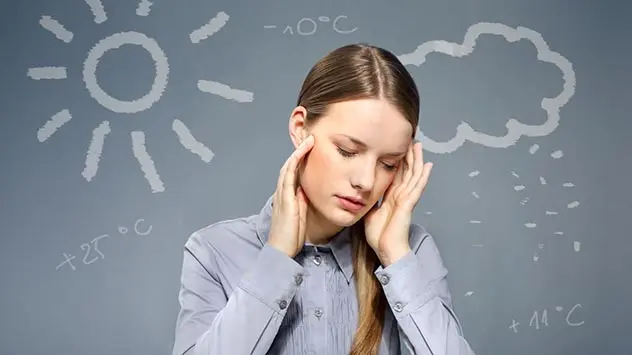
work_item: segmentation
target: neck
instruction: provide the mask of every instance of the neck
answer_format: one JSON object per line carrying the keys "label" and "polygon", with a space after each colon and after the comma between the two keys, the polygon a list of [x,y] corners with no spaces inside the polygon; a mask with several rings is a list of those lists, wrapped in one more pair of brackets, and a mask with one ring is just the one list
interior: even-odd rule
{"label": "neck", "polygon": [[307,212],[306,242],[316,245],[320,245],[328,243],[342,228],[331,223],[321,214],[310,205],[309,204]]}

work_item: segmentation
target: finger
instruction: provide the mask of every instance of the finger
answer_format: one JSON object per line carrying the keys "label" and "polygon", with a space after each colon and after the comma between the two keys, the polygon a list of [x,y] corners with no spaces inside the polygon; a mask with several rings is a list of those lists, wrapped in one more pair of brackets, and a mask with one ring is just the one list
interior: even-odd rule
{"label": "finger", "polygon": [[284,173],[283,184],[284,194],[291,191],[292,196],[296,193],[296,173],[299,162],[304,158],[306,154],[313,147],[314,139],[311,135],[302,142],[292,154],[288,160],[288,164]]}
{"label": "finger", "polygon": [[386,189],[384,194],[385,198],[390,195],[396,194],[400,189],[400,188],[403,184],[404,168],[405,162],[401,160],[397,167],[395,174],[391,182]]}
{"label": "finger", "polygon": [[434,164],[430,162],[423,165],[423,173],[420,178],[415,185],[415,187],[411,193],[413,200],[417,201],[421,196],[429,180],[429,179],[433,165]]}
{"label": "finger", "polygon": [[416,143],[414,146],[414,158],[412,178],[411,188],[414,188],[416,186],[424,172],[423,149],[421,143]]}
{"label": "finger", "polygon": [[307,201],[308,201],[303,189],[300,187],[298,187],[297,192],[298,203],[299,217],[299,236],[303,236],[305,232],[306,222],[307,205]]}
{"label": "finger", "polygon": [[287,159],[279,171],[279,177],[278,175],[277,183],[274,200],[277,203],[274,203],[273,208],[277,210],[280,206],[281,202],[283,198],[283,185],[285,173],[287,169],[288,161]]}
{"label": "finger", "polygon": [[412,176],[413,167],[414,161],[414,152],[413,148],[414,148],[413,144],[410,144],[407,153],[405,157],[405,169],[403,179],[404,184],[408,184]]}

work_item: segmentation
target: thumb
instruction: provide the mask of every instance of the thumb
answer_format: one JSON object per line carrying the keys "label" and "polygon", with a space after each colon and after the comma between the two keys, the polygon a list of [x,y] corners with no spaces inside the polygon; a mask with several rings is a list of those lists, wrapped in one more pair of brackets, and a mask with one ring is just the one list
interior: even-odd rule
{"label": "thumb", "polygon": [[305,228],[306,216],[308,200],[306,195],[302,188],[303,187],[298,187],[297,192],[298,207],[299,217],[299,229],[298,231],[301,239],[305,232]]}

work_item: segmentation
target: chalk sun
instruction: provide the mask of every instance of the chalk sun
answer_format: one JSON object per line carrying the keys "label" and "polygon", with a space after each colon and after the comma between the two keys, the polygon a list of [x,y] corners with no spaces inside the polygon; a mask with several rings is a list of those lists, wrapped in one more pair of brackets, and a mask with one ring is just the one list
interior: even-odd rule
{"label": "chalk sun", "polygon": [[[133,31],[115,33],[98,41],[89,51],[83,63],[81,75],[89,94],[102,106],[117,114],[134,114],[148,109],[160,100],[167,86],[170,71],[167,57],[156,40],[142,33]],[[151,89],[141,98],[129,101],[118,100],[102,89],[98,82],[96,71],[101,58],[108,52],[125,45],[136,45],[146,50],[154,61],[155,75]],[[136,158],[153,193],[165,191],[165,187],[145,146],[146,139],[144,131],[132,131],[130,135],[132,152]],[[85,180],[90,181],[96,176],[106,138],[111,131],[110,121],[104,120],[97,125],[92,132],[92,139],[87,149],[85,163],[82,175]],[[209,80],[197,80],[197,88],[202,92],[215,95],[241,103],[251,102],[255,99],[252,92],[232,88],[225,84]],[[180,120],[174,119],[172,125],[173,130],[184,148],[197,155],[208,164],[215,155],[207,146],[195,139],[188,127]],[[194,30],[188,35],[192,44],[197,44],[207,39],[222,29],[230,18],[225,12],[218,12],[209,22]],[[44,143],[73,118],[70,109],[64,108],[54,115],[37,130],[37,140]],[[34,80],[62,80],[68,78],[68,68],[63,66],[44,66],[28,68],[27,76]],[[51,33],[62,42],[69,43],[73,42],[74,34],[52,17],[44,15],[39,22],[40,26]],[[92,13],[94,23],[99,24],[106,22],[108,17],[101,0],[84,0]],[[153,3],[147,0],[139,0],[136,10],[137,16],[149,16]]]}

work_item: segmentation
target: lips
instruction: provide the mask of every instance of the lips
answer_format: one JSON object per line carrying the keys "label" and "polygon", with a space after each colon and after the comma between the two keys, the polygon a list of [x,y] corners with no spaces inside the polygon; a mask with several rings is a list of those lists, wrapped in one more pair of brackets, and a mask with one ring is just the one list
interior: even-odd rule
{"label": "lips", "polygon": [[349,201],[355,204],[363,206],[365,205],[365,202],[360,198],[353,197],[349,196],[338,196]]}
{"label": "lips", "polygon": [[350,212],[358,212],[362,210],[365,206],[366,205],[364,201],[358,198],[349,196],[336,196],[341,207],[346,210]]}

